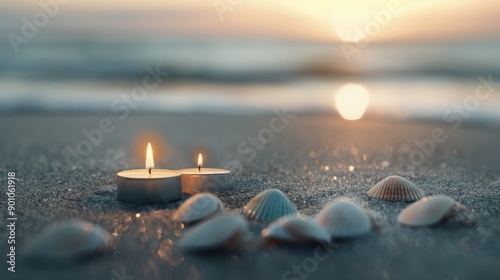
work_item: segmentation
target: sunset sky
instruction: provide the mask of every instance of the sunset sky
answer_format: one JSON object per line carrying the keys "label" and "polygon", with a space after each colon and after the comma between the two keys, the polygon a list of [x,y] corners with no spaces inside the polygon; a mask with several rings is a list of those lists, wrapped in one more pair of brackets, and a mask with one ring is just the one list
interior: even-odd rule
{"label": "sunset sky", "polygon": [[[58,13],[50,21],[46,29],[113,34],[163,34],[167,37],[172,35],[191,36],[222,36],[288,38],[333,41],[352,38],[358,29],[363,30],[374,18],[373,13],[388,9],[389,0],[291,0],[243,0],[239,1],[205,0],[171,0],[167,1],[149,0],[124,2],[116,0],[101,1],[97,0],[70,0],[67,4],[61,5]],[[406,0],[398,1],[401,12],[391,15],[391,19],[381,30],[374,40],[416,40],[498,38],[500,33],[500,1],[496,0],[475,1],[471,0]],[[20,30],[22,25],[21,17],[31,18],[34,13],[41,9],[36,0],[4,1],[0,13],[2,17],[1,28],[9,30]],[[227,8],[222,21],[214,6],[215,3]],[[232,7],[223,3],[236,3]]]}

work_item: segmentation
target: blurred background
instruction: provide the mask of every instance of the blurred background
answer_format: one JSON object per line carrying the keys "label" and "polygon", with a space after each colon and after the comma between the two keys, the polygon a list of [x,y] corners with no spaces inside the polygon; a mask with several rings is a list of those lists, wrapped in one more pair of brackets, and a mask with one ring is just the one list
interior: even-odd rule
{"label": "blurred background", "polygon": [[[154,86],[147,89],[147,97],[134,104],[133,110],[151,112],[239,114],[258,114],[270,112],[272,108],[287,106],[289,111],[308,113],[338,113],[347,120],[370,116],[384,118],[443,118],[444,112],[474,95],[479,83],[478,75],[500,82],[500,2],[495,0],[471,1],[433,0],[355,0],[351,1],[331,0],[196,0],[142,1],[20,0],[3,2],[0,14],[0,31],[2,38],[0,48],[0,112],[38,111],[112,111],[113,102],[130,96],[135,87],[143,85],[144,78],[153,71],[162,73],[164,78],[150,80]],[[480,104],[470,120],[500,118],[500,94],[496,93]]]}

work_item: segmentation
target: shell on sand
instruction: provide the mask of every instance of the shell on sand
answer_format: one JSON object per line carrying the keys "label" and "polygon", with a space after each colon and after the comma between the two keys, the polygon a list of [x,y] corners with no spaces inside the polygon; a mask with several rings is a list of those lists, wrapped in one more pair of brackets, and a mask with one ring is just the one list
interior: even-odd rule
{"label": "shell on sand", "polygon": [[218,198],[212,194],[208,193],[200,193],[193,196],[188,199],[174,212],[173,217],[175,221],[188,224],[192,224],[216,215],[223,212],[224,207],[222,202]]}
{"label": "shell on sand", "polygon": [[249,202],[245,205],[243,209],[248,219],[252,220],[268,222],[273,221],[285,216],[292,215],[296,215],[297,211],[290,201],[280,190],[274,189],[268,189],[263,191],[257,195]]}
{"label": "shell on sand", "polygon": [[286,216],[272,223],[262,231],[262,236],[264,240],[286,242],[299,244],[320,243],[327,243],[331,238],[324,228],[321,227],[311,219],[292,216]]}
{"label": "shell on sand", "polygon": [[333,202],[322,209],[315,218],[315,221],[321,226],[326,229],[329,234],[334,238],[349,238],[359,236],[367,233],[371,231],[372,225],[371,219],[362,207],[353,201],[344,198]]}
{"label": "shell on sand", "polygon": [[188,251],[202,251],[224,249],[232,249],[242,244],[245,240],[248,230],[248,226],[245,220],[241,216],[235,215],[229,215],[225,216],[221,216],[205,221],[186,232],[180,240],[178,245],[182,249]]}
{"label": "shell on sand", "polygon": [[428,226],[436,224],[446,219],[454,216],[457,212],[466,210],[465,208],[448,196],[439,195],[435,196],[425,197],[410,205],[401,212],[398,217],[398,222],[404,225],[416,227],[421,226]]}
{"label": "shell on sand", "polygon": [[111,237],[108,231],[100,226],[85,221],[75,220],[71,220],[56,225],[43,232],[30,243],[25,249],[24,254],[28,260],[38,262],[47,263],[65,263],[72,262],[98,255],[110,249],[111,243]]}
{"label": "shell on sand", "polygon": [[389,176],[378,183],[367,192],[368,196],[383,200],[394,201],[415,201],[425,196],[425,192],[412,182],[402,177],[398,176]]}

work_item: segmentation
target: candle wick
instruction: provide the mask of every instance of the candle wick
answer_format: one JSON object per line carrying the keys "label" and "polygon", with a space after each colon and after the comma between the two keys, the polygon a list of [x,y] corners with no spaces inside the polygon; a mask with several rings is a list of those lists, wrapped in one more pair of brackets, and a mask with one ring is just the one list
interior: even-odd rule
{"label": "candle wick", "polygon": [[152,168],[149,169],[149,174],[151,175]]}
{"label": "candle wick", "polygon": [[199,173],[201,173],[201,166],[198,166]]}

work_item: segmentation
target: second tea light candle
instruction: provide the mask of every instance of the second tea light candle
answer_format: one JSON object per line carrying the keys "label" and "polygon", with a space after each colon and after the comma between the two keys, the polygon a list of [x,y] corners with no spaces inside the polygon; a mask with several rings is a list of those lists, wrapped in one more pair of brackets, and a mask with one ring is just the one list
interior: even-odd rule
{"label": "second tea light candle", "polygon": [[181,173],[181,178],[182,192],[190,194],[195,194],[201,192],[224,192],[230,189],[231,181],[230,170],[211,168],[203,168],[203,158],[201,154],[199,154],[198,159],[198,168],[191,168],[179,170],[177,172]]}

